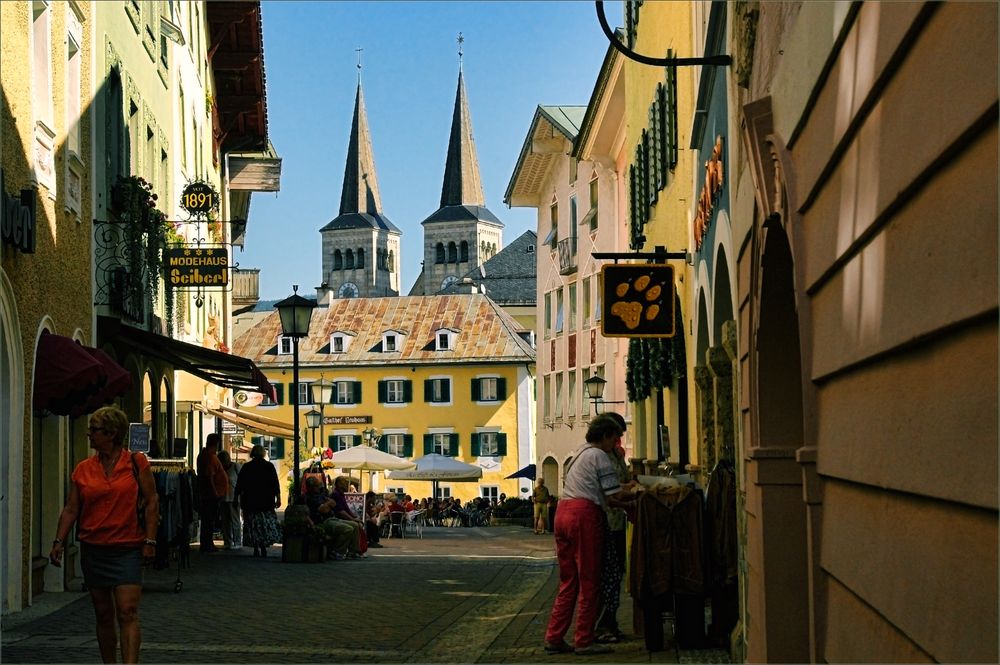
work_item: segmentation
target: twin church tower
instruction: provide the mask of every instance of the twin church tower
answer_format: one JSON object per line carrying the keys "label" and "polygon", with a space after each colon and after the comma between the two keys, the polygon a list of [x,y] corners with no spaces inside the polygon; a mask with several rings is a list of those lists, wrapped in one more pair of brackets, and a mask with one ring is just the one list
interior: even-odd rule
{"label": "twin church tower", "polygon": [[[359,78],[338,216],[321,228],[323,280],[316,292],[321,303],[337,298],[398,296],[402,294],[401,271],[402,233],[383,212],[361,82]],[[439,208],[423,221],[423,269],[406,295],[433,295],[486,261],[501,249],[503,224],[485,205],[463,75],[460,68]]]}

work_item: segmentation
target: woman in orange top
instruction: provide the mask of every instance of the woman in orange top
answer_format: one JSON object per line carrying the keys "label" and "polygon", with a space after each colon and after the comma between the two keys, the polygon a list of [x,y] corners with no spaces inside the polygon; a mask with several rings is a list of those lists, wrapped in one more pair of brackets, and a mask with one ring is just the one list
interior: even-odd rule
{"label": "woman in orange top", "polygon": [[[128,416],[116,406],[98,408],[90,417],[88,435],[97,454],[80,462],[74,470],[68,498],[60,517],[50,556],[53,565],[60,567],[66,539],[74,523],[78,523],[82,570],[96,613],[96,632],[103,663],[115,663],[117,643],[115,621],[116,617],[121,636],[121,654],[123,663],[138,663],[141,640],[138,610],[142,587],[142,565],[154,559],[159,514],[157,493],[149,462],[142,453],[128,453],[123,445],[128,428]],[[145,529],[140,528],[136,507],[139,490],[145,500]]]}

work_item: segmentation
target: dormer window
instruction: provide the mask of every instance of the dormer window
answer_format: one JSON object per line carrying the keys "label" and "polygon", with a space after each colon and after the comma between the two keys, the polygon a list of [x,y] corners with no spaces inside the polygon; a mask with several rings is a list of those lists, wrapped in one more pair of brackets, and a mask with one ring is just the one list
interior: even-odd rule
{"label": "dormer window", "polygon": [[292,346],[292,337],[280,336],[278,343],[278,355],[291,355],[293,351]]}
{"label": "dormer window", "polygon": [[388,330],[382,333],[382,351],[388,353],[395,353],[401,351],[405,335],[401,331],[395,330]]}
{"label": "dormer window", "polygon": [[435,338],[435,350],[440,351],[454,350],[455,337],[458,331],[450,328],[444,328],[436,331]]}
{"label": "dormer window", "polygon": [[338,331],[333,333],[330,338],[330,353],[338,354],[347,352],[354,335],[347,333]]}

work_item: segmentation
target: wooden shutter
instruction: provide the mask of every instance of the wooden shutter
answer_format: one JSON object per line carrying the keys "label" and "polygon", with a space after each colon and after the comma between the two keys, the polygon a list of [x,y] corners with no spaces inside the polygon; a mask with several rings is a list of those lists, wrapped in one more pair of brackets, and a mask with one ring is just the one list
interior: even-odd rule
{"label": "wooden shutter", "polygon": [[284,383],[277,383],[273,385],[276,391],[276,404],[284,404]]}
{"label": "wooden shutter", "polygon": [[388,452],[388,445],[387,436],[383,436],[378,439],[376,446],[377,449],[383,452]]}
{"label": "wooden shutter", "polygon": [[433,393],[433,381],[429,379],[424,379],[424,402],[431,402]]}
{"label": "wooden shutter", "polygon": [[403,453],[404,457],[413,457],[413,434],[404,434],[403,437],[404,444],[403,449]]}
{"label": "wooden shutter", "polygon": [[274,439],[275,447],[275,459],[283,459],[285,455],[285,439],[280,437]]}
{"label": "wooden shutter", "polygon": [[362,443],[362,436],[360,435],[353,435],[352,438],[352,445],[356,447],[356,446],[360,446]]}
{"label": "wooden shutter", "polygon": [[458,457],[459,453],[459,433],[450,433],[449,436],[450,443],[449,448],[449,455],[453,457]]}
{"label": "wooden shutter", "polygon": [[332,435],[328,435],[328,442],[327,444],[330,449],[335,449],[336,439],[336,435],[330,434]]}
{"label": "wooden shutter", "polygon": [[497,456],[507,456],[507,435],[504,433],[497,433]]}
{"label": "wooden shutter", "polygon": [[481,394],[480,379],[474,377],[471,381],[471,399],[474,403],[481,400]]}
{"label": "wooden shutter", "polygon": [[500,376],[497,380],[497,396],[498,400],[502,401],[506,399],[507,395],[506,388],[506,378]]}
{"label": "wooden shutter", "polygon": [[424,434],[423,437],[424,444],[423,451],[424,455],[433,453],[434,451],[433,434]]}
{"label": "wooden shutter", "polygon": [[479,433],[471,433],[471,454],[473,457],[477,457],[481,455],[480,437]]}
{"label": "wooden shutter", "polygon": [[413,392],[412,381],[406,379],[403,383],[403,403],[411,403],[413,400]]}
{"label": "wooden shutter", "polygon": [[441,379],[442,385],[442,402],[449,402],[451,398],[450,391],[450,387],[451,383],[450,379]]}
{"label": "wooden shutter", "polygon": [[353,386],[353,404],[362,404],[362,382],[352,382]]}
{"label": "wooden shutter", "polygon": [[377,389],[378,395],[377,399],[379,404],[383,404],[387,402],[387,381],[380,380],[378,383],[378,387]]}

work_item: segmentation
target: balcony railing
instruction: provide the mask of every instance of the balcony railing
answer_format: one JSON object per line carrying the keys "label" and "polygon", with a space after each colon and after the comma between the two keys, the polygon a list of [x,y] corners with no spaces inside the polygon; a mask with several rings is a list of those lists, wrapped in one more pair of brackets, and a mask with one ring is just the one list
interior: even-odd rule
{"label": "balcony railing", "polygon": [[94,251],[96,285],[94,305],[107,306],[110,312],[124,320],[146,326],[152,323],[153,305],[153,295],[149,288],[148,269],[142,259],[147,251],[145,237],[138,243],[128,243],[121,224],[96,221]]}
{"label": "balcony railing", "polygon": [[573,236],[559,241],[558,246],[559,264],[560,274],[564,275],[575,273],[578,267],[577,244],[577,237]]}

